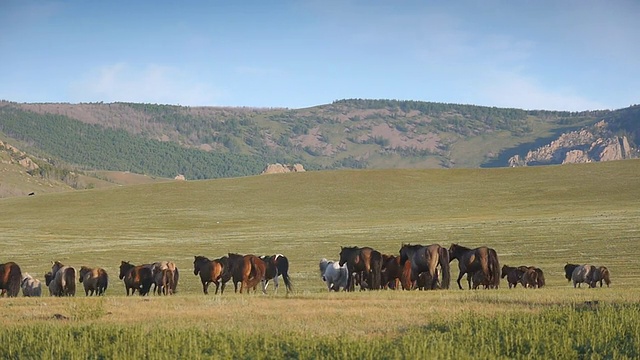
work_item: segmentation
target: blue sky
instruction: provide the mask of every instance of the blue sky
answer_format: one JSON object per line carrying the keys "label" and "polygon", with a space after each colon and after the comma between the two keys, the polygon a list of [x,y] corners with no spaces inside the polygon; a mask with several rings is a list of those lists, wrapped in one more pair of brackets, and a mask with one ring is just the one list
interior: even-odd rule
{"label": "blue sky", "polygon": [[564,110],[616,109],[640,103],[640,1],[541,0],[465,1],[356,1],[312,0],[286,1],[54,1],[0,0],[0,99],[21,102],[110,102],[121,101],[188,105],[304,108],[347,98],[401,99],[531,109]]}

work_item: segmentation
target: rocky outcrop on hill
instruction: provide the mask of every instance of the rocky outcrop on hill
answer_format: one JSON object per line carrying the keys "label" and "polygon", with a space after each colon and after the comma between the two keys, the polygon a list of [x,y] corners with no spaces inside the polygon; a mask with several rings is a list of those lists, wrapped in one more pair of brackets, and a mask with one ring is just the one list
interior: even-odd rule
{"label": "rocky outcrop on hill", "polygon": [[509,166],[513,167],[517,166],[540,165],[574,163],[582,163],[598,161],[606,161],[619,160],[637,157],[638,153],[637,149],[632,148],[626,136],[619,136],[612,133],[609,129],[607,124],[604,120],[597,123],[591,127],[563,134],[557,139],[546,145],[537,149],[529,151],[524,158],[517,155],[511,157],[508,161]]}
{"label": "rocky outcrop on hill", "polygon": [[7,163],[12,163],[19,164],[27,170],[34,170],[40,167],[24,152],[7,143],[0,141],[0,151],[6,151],[9,155],[9,160],[0,160]]}
{"label": "rocky outcrop on hill", "polygon": [[305,172],[303,165],[299,164],[290,165],[284,164],[276,163],[267,165],[265,169],[263,170],[261,174],[287,173],[292,172]]}

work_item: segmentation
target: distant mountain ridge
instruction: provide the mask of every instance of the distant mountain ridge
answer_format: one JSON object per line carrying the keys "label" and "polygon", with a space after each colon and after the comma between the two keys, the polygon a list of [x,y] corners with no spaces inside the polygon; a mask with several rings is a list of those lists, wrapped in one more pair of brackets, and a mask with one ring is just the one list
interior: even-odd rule
{"label": "distant mountain ridge", "polygon": [[[611,135],[621,138],[621,146],[628,150],[622,158],[636,156],[639,141],[639,106],[616,110],[574,112],[510,109],[471,105],[449,104],[417,101],[346,99],[329,104],[303,109],[269,109],[214,107],[191,107],[149,104],[121,103],[62,104],[58,103],[28,104],[0,101],[0,132],[7,138],[25,145],[20,148],[55,163],[66,163],[77,169],[124,171],[170,178],[182,173],[186,179],[199,179],[260,174],[267,164],[301,164],[308,170],[351,168],[434,168],[524,165],[562,162],[556,154],[550,162],[541,158],[526,160],[529,152],[556,141],[554,146],[567,147],[556,140],[570,138],[571,133],[587,129],[604,120]],[[580,148],[556,152],[578,158]],[[602,156],[589,155],[590,161],[600,161]]]}

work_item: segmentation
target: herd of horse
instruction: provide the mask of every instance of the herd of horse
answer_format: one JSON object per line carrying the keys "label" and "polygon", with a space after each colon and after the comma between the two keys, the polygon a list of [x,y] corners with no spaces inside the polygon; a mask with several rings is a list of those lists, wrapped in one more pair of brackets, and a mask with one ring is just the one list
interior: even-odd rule
{"label": "herd of horse", "polygon": [[[355,291],[357,285],[362,290],[394,289],[413,290],[449,289],[451,281],[451,262],[457,260],[459,271],[456,281],[459,289],[463,289],[461,281],[466,274],[469,289],[483,288],[488,289],[498,288],[502,278],[506,278],[510,289],[520,284],[525,288],[540,288],[546,285],[543,270],[533,266],[501,266],[496,251],[486,246],[469,248],[453,243],[448,249],[437,244],[428,245],[402,244],[398,255],[384,254],[370,247],[341,247],[338,261],[322,259],[319,264],[321,278],[329,291]],[[232,281],[235,292],[256,291],[259,283],[264,294],[272,279],[277,293],[281,275],[288,294],[292,289],[288,258],[281,254],[262,256],[229,253],[224,256],[211,260],[204,256],[194,256],[193,267],[195,276],[199,276],[204,294],[208,294],[209,284],[216,284],[215,294],[223,294],[227,281]],[[123,281],[127,296],[137,293],[143,296],[152,292],[159,295],[170,295],[176,293],[180,273],[174,262],[166,261],[135,265],[123,260],[119,267],[119,279]],[[86,296],[104,295],[109,283],[109,277],[105,269],[82,266],[79,271],[55,260],[50,271],[45,274],[45,282],[51,296],[74,296],[76,292],[76,282],[83,284]],[[23,296],[42,296],[42,283],[27,273],[22,273],[20,267],[14,262],[0,264],[0,288],[2,296],[16,297],[22,288]],[[568,264],[564,267],[566,279],[578,288],[583,282],[590,287],[611,283],[609,270],[603,266]]]}
{"label": "herd of horse", "polygon": [[[341,247],[338,261],[333,261],[322,258],[319,263],[320,275],[329,291],[354,291],[357,285],[362,290],[394,289],[413,290],[449,289],[451,280],[451,261],[457,260],[459,271],[456,281],[459,289],[463,289],[461,281],[466,274],[469,289],[494,289],[499,287],[500,280],[506,278],[509,288],[515,288],[519,283],[525,288],[540,288],[546,285],[543,269],[533,266],[516,266],[500,265],[497,253],[494,249],[484,246],[473,248],[468,248],[458,244],[452,244],[448,249],[436,244],[426,246],[415,244],[402,244],[398,255],[383,254],[370,247]],[[603,266],[566,264],[565,269],[567,279],[574,281],[574,285],[586,282],[592,288],[599,282],[602,288],[603,281],[607,286],[611,284],[609,270]]]}

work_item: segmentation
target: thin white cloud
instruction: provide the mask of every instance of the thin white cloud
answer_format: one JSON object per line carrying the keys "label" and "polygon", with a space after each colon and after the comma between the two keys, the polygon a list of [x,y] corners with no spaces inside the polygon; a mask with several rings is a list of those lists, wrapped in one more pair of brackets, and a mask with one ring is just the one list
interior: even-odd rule
{"label": "thin white cloud", "polygon": [[517,73],[512,73],[504,71],[493,71],[485,74],[484,80],[475,87],[476,97],[480,104],[492,104],[498,107],[502,107],[543,110],[579,111],[601,109],[606,109],[606,105],[586,98],[580,95],[574,89],[566,88],[549,89],[545,87],[534,78]]}
{"label": "thin white cloud", "polygon": [[173,67],[154,64],[149,64],[141,68],[137,68],[122,62],[104,66],[86,75],[83,79],[72,84],[70,91],[71,95],[75,102],[85,102],[98,101],[113,102],[117,101],[168,104],[177,104],[189,106],[196,106],[217,105],[222,95],[221,91],[186,72]]}

